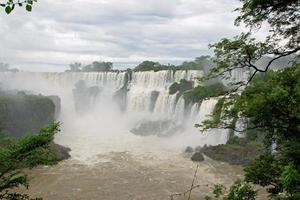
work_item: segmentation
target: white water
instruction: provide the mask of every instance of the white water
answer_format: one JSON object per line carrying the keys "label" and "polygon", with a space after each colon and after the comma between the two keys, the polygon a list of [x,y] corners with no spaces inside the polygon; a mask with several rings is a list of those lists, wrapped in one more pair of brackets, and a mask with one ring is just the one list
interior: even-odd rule
{"label": "white water", "polygon": [[[177,101],[176,95],[169,95],[168,90],[169,86],[174,82],[178,82],[182,79],[193,81],[195,86],[197,85],[195,78],[203,75],[201,71],[161,71],[157,72],[133,72],[132,79],[127,86],[129,91],[126,97],[126,108],[125,112],[121,112],[118,106],[112,99],[115,92],[124,86],[126,79],[126,72],[72,73],[29,73],[25,72],[13,73],[0,73],[0,81],[5,89],[10,89],[27,90],[46,95],[56,95],[61,98],[62,108],[61,116],[58,120],[62,122],[62,132],[57,135],[56,140],[60,144],[68,146],[72,149],[72,158],[80,160],[93,160],[99,154],[127,151],[138,154],[144,152],[153,152],[173,148],[182,150],[187,146],[197,146],[207,144],[218,144],[225,143],[227,139],[227,131],[221,130],[212,130],[206,133],[200,133],[198,129],[194,128],[194,123],[200,123],[207,118],[207,115],[211,114],[218,99],[210,99],[199,102],[191,106],[191,112],[187,116],[184,106],[184,100],[181,96]],[[174,136],[166,138],[159,138],[154,136],[146,137],[141,137],[133,135],[129,131],[140,119],[150,119],[154,120],[163,119],[171,119],[180,124],[185,124],[185,129],[180,131]],[[103,89],[99,97],[86,113],[76,113],[74,106],[74,101],[72,91],[75,85],[79,80],[83,80],[89,86],[97,86]],[[155,102],[151,102],[151,94],[156,91],[158,95]],[[153,111],[150,110],[152,103],[154,106]]]}

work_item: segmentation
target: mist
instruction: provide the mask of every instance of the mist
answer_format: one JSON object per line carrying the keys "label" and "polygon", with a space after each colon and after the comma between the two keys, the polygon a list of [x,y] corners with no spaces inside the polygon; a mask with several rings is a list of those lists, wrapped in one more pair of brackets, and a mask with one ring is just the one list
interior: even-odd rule
{"label": "mist", "polygon": [[[188,80],[196,82],[195,77],[199,76],[200,71],[178,71],[172,76],[171,72],[166,71],[156,72],[138,72],[134,73],[132,79],[126,83],[126,72],[76,73],[0,73],[0,79],[2,83],[2,87],[7,90],[13,90],[13,89],[30,91],[35,94],[50,95],[57,95],[61,100],[61,113],[57,119],[61,124],[61,132],[57,134],[55,139],[56,143],[66,146],[71,148],[71,155],[73,159],[88,162],[97,162],[97,157],[102,154],[107,154],[113,152],[130,152],[134,154],[141,154],[149,151],[154,152],[166,151],[170,150],[179,152],[184,150],[188,145],[194,147],[209,144],[221,144],[226,142],[227,138],[227,130],[214,130],[209,133],[201,133],[198,129],[194,127],[194,124],[199,123],[210,115],[218,99],[217,98],[205,100],[202,104],[194,104],[188,114],[184,107],[184,100],[180,98],[176,100],[176,96],[168,94],[168,88],[171,84],[184,78]],[[170,122],[167,128],[170,132],[168,136],[164,137],[155,134],[146,136],[133,134],[131,131],[134,127],[139,127],[141,123],[148,123],[149,121],[158,122]],[[125,102],[116,99],[115,94],[127,84],[127,93]],[[155,102],[151,102],[151,94],[156,90],[157,96]],[[120,102],[126,105],[126,109],[122,110],[120,106]],[[153,110],[150,109],[152,103]],[[150,133],[153,127],[150,127]]]}

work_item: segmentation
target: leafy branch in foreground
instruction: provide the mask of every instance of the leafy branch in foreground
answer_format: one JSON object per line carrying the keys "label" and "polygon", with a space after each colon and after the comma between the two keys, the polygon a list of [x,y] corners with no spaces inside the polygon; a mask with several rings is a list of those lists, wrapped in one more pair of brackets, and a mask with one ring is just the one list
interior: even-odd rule
{"label": "leafy branch in foreground", "polygon": [[10,144],[1,147],[0,150],[0,199],[14,200],[17,199],[30,199],[28,195],[24,194],[19,194],[10,190],[18,187],[23,186],[27,189],[29,187],[27,175],[21,169],[27,168],[31,168],[35,167],[39,165],[50,165],[55,164],[59,161],[56,158],[55,154],[50,147],[55,135],[59,130],[59,123],[53,123],[48,126],[42,129],[39,134],[35,135],[26,136],[22,138],[14,140],[11,140]]}
{"label": "leafy branch in foreground", "polygon": [[32,10],[32,7],[34,2],[37,2],[37,0],[17,0],[19,1],[12,0],[8,0],[3,2],[0,1],[0,6],[3,7],[6,13],[9,14],[14,10],[16,6],[22,7],[25,6],[25,9],[29,12],[33,11]]}
{"label": "leafy branch in foreground", "polygon": [[[241,82],[235,83],[235,85],[246,85],[253,80],[254,76],[261,72],[267,72],[275,61],[283,57],[291,55],[294,57],[294,61],[299,58],[296,53],[300,51],[300,0],[278,0],[274,1],[266,0],[241,0],[243,6],[235,10],[240,12],[240,16],[235,20],[235,25],[245,24],[249,29],[249,32],[242,34],[231,39],[225,38],[218,42],[209,46],[214,50],[215,56],[215,66],[210,71],[207,79],[218,76],[222,76],[224,78],[229,78],[231,73],[235,70],[241,70],[245,73],[248,73],[248,79]],[[251,36],[254,29],[259,30],[264,22],[267,22],[270,34],[262,41],[258,41]],[[271,56],[272,58],[263,66],[257,63],[261,59],[266,56]]]}

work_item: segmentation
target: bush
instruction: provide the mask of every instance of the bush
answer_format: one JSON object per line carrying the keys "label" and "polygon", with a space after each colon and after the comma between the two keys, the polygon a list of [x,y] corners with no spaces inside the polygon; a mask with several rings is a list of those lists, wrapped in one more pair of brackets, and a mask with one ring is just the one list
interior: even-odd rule
{"label": "bush", "polygon": [[224,95],[227,91],[225,87],[222,83],[217,83],[206,86],[198,86],[195,88],[189,91],[184,94],[184,97],[186,101],[194,103],[202,101],[202,100],[207,98],[216,97]]}

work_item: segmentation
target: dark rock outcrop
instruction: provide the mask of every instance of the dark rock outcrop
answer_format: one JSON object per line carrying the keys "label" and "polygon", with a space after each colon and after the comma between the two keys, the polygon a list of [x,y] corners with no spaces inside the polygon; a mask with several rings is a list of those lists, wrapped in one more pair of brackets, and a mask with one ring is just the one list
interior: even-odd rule
{"label": "dark rock outcrop", "polygon": [[171,136],[182,130],[183,128],[181,124],[177,124],[174,122],[170,120],[161,120],[155,121],[147,120],[143,120],[136,125],[136,127],[131,130],[132,133],[136,135],[145,136],[155,135],[161,137],[166,137]]}
{"label": "dark rock outcrop", "polygon": [[28,134],[38,133],[41,128],[50,123],[54,121],[55,117],[55,105],[53,101],[49,98],[39,95],[27,95],[22,92],[16,94],[8,93],[2,91],[0,94],[0,131],[15,136],[20,136]]}

